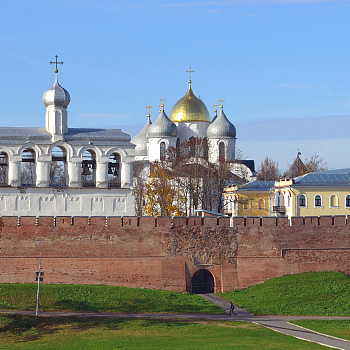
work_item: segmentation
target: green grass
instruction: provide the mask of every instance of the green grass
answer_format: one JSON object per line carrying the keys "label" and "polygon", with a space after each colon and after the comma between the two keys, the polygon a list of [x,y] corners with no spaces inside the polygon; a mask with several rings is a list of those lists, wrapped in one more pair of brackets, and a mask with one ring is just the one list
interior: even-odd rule
{"label": "green grass", "polygon": [[350,320],[299,320],[291,322],[301,326],[321,333],[326,334],[340,338],[350,340]]}
{"label": "green grass", "polygon": [[239,322],[183,321],[119,319],[104,318],[100,319],[64,317],[58,318],[36,317],[17,315],[0,316],[0,349],[31,350],[55,350],[68,349],[73,350],[84,349],[121,349],[174,350],[178,349],[185,350],[225,350],[229,349],[248,350],[261,349],[288,350],[329,349],[319,345],[307,342],[284,335],[254,324]]}
{"label": "green grass", "polygon": [[[144,289],[97,285],[48,285],[42,284],[40,287],[40,298],[39,311],[69,311],[92,312],[147,313],[206,313],[218,314],[225,312],[199,296],[186,293],[181,293]],[[37,284],[0,284],[0,309],[5,310],[35,310],[36,306],[36,300]]]}
{"label": "green grass", "polygon": [[350,316],[350,277],[340,272],[311,272],[301,274],[287,275],[280,277],[271,279],[263,283],[238,291],[236,290],[225,293],[219,293],[219,295],[238,304],[252,313],[260,315],[317,315],[340,316]]}

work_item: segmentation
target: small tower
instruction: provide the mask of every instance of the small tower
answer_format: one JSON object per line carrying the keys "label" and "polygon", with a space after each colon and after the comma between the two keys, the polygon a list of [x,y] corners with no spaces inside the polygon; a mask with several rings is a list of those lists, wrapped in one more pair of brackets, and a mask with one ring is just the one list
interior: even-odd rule
{"label": "small tower", "polygon": [[164,111],[163,97],[160,106],[160,113],[158,117],[154,123],[150,125],[148,131],[149,157],[149,161],[161,160],[164,158],[166,149],[169,147],[176,147],[177,136],[178,132],[177,126],[168,118]]}
{"label": "small tower", "polygon": [[52,142],[63,140],[63,135],[68,132],[67,119],[67,108],[70,102],[70,96],[67,90],[66,90],[58,83],[58,79],[57,74],[58,73],[57,64],[63,64],[63,62],[58,62],[57,59],[58,56],[56,55],[56,62],[50,62],[50,64],[56,64],[56,70],[55,68],[56,77],[54,85],[44,93],[42,100],[46,108],[46,130],[52,134]]}
{"label": "small tower", "polygon": [[228,120],[223,110],[223,104],[221,104],[225,101],[221,99],[220,111],[219,114],[209,126],[207,130],[207,135],[210,151],[209,158],[210,162],[214,163],[220,161],[235,161],[235,152],[236,130],[235,126]]}

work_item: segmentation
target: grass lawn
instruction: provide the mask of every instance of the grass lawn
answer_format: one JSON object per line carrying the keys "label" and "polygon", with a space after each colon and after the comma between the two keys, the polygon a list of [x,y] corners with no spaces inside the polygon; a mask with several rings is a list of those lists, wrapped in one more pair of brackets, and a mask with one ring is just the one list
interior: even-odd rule
{"label": "grass lawn", "polygon": [[240,322],[178,321],[154,320],[109,319],[74,318],[70,317],[53,318],[16,315],[0,316],[0,349],[46,350],[67,349],[73,350],[80,349],[119,349],[176,350],[208,350],[247,349],[251,350],[260,349],[300,350],[313,349],[329,349],[322,346],[277,333],[258,325]]}
{"label": "grass lawn", "polygon": [[298,320],[291,323],[293,323],[309,329],[314,330],[318,332],[334,336],[340,338],[350,340],[350,320]]}
{"label": "grass lawn", "polygon": [[[199,296],[186,293],[181,293],[144,289],[96,285],[48,285],[42,284],[40,287],[40,298],[39,311],[69,311],[92,312],[96,311],[103,312],[138,313],[199,313],[218,314],[225,312]],[[36,306],[36,302],[37,284],[0,284],[0,309],[5,310],[35,310]]]}
{"label": "grass lawn", "polygon": [[263,283],[239,291],[237,290],[217,294],[223,297],[238,304],[252,313],[260,315],[317,315],[340,316],[350,316],[350,277],[340,272],[311,272],[291,275],[285,275],[281,277],[271,279]]}

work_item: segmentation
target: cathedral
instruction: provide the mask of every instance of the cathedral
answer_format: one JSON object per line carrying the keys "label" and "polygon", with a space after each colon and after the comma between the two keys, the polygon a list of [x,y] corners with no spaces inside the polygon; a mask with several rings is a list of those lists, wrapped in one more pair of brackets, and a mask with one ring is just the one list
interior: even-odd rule
{"label": "cathedral", "polygon": [[164,103],[160,105],[161,109],[158,117],[153,124],[149,113],[147,122],[141,130],[131,141],[135,146],[135,161],[158,161],[163,159],[166,150],[170,147],[178,148],[183,141],[187,141],[193,138],[199,138],[205,140],[209,150],[208,155],[210,163],[215,163],[221,160],[232,163],[232,172],[239,176],[243,173],[248,181],[255,176],[254,161],[250,160],[240,160],[239,165],[236,161],[235,149],[236,143],[236,128],[228,119],[223,110],[223,100],[221,100],[220,111],[218,115],[216,108],[213,118],[211,118],[208,109],[201,99],[195,96],[192,89],[192,82],[190,78],[188,89],[184,97],[175,104],[170,113],[170,117],[167,116],[164,110]]}
{"label": "cathedral", "polygon": [[52,87],[45,91],[42,99],[46,109],[45,128],[30,127],[0,127],[0,211],[2,216],[119,216],[134,215],[133,177],[134,145],[130,142],[131,136],[119,129],[97,129],[68,128],[68,113],[67,109],[70,102],[70,94],[58,83],[58,72],[57,65],[64,62],[58,62],[56,57],[56,61],[51,63],[56,65],[56,78]]}

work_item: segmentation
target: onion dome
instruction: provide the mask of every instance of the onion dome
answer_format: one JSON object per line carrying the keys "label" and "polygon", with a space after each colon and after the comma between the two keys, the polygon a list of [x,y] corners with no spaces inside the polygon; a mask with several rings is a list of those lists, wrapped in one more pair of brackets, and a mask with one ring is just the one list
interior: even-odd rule
{"label": "onion dome", "polygon": [[147,133],[149,128],[152,124],[151,120],[150,119],[150,115],[148,116],[148,120],[147,122],[138,134],[131,139],[131,143],[135,144],[136,145],[135,150],[135,155],[140,156],[147,156]]}
{"label": "onion dome", "polygon": [[207,130],[207,138],[216,139],[232,138],[236,138],[236,129],[234,125],[229,121],[223,111],[223,110],[222,106],[219,114],[208,127]]}
{"label": "onion dome", "polygon": [[164,107],[162,107],[159,115],[155,122],[151,125],[149,126],[148,131],[148,136],[149,138],[154,137],[176,137],[178,132],[177,126],[168,118],[164,111]]}
{"label": "onion dome", "polygon": [[57,77],[57,73],[56,75],[56,79],[54,84],[51,88],[46,91],[45,92],[42,99],[45,106],[47,107],[51,106],[62,107],[66,107],[69,105],[70,101],[70,96],[67,90],[62,87],[58,82]]}
{"label": "onion dome", "polygon": [[171,111],[170,116],[170,120],[173,122],[191,122],[196,121],[211,122],[210,114],[207,108],[203,102],[198,98],[194,94],[191,87],[191,80],[189,80],[189,87],[187,92],[184,97],[179,100],[174,106]]}

